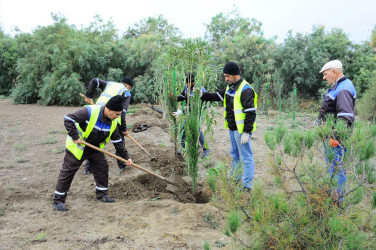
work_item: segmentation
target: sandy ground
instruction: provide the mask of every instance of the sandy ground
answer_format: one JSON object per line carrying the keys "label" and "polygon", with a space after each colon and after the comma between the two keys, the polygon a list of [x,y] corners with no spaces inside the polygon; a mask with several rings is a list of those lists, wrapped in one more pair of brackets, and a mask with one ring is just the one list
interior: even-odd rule
{"label": "sandy ground", "polygon": [[[137,169],[130,169],[120,174],[115,160],[107,156],[110,167],[110,179],[109,194],[117,200],[112,205],[95,201],[95,185],[92,175],[84,175],[82,166],[74,178],[66,203],[69,212],[57,212],[52,209],[52,197],[64,154],[66,132],[63,123],[63,116],[76,110],[80,107],[49,107],[37,105],[13,105],[10,99],[0,99],[0,227],[1,249],[147,249],[151,248],[162,249],[202,249],[205,241],[214,249],[220,248],[218,242],[226,245],[220,249],[235,249],[232,240],[223,234],[224,213],[207,199],[191,199],[169,192],[166,188],[166,183]],[[186,175],[184,160],[174,155],[174,145],[170,139],[167,122],[155,111],[148,104],[131,106],[135,113],[127,116],[128,125],[148,124],[153,126],[144,131],[130,134],[135,139],[159,161],[154,162],[130,140],[126,138],[126,146],[134,162],[167,178],[173,174],[181,176],[189,183],[189,179]],[[210,158],[199,162],[199,182],[201,187],[208,165],[213,167],[219,162],[230,162],[230,148],[228,131],[223,128],[223,116],[217,116],[217,124],[214,128],[214,142],[209,142],[212,152]],[[264,130],[269,126],[274,126],[274,118],[258,115],[258,130],[252,135],[252,145],[255,161],[255,179],[269,182],[266,166],[267,150],[263,137]],[[219,224],[215,228],[203,218],[209,215]],[[104,148],[113,153],[115,149],[111,143]]]}

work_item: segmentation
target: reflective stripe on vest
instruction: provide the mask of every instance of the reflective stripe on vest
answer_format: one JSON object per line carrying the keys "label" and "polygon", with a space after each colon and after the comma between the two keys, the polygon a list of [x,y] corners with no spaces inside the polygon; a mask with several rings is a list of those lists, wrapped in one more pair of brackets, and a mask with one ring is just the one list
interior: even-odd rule
{"label": "reflective stripe on vest", "polygon": [[[123,85],[125,84],[114,82],[108,82],[105,89],[97,100],[96,105],[100,105],[105,106],[106,103],[114,96],[119,95],[123,95],[124,91],[125,92],[129,90]],[[121,126],[121,119],[118,119],[118,122]]]}
{"label": "reflective stripe on vest", "polygon": [[125,84],[114,82],[108,82],[107,86],[98,99],[96,103],[96,105],[102,105],[104,106],[112,97],[118,95],[122,95],[125,91],[129,90],[123,85]]}
{"label": "reflective stripe on vest", "polygon": [[[83,131],[77,122],[75,123],[78,133],[79,136],[81,140],[86,141],[86,140],[92,131],[96,124],[100,116],[101,106],[97,105],[88,105],[88,106],[91,110],[89,121],[87,126],[86,131]],[[66,148],[79,160],[81,160],[85,146],[81,144],[77,144],[73,142],[73,139],[69,136],[67,136],[66,141]],[[112,134],[116,128],[118,119],[116,119],[112,121],[110,132],[108,136],[105,140],[105,141],[99,144],[100,149],[105,147],[105,146],[108,142],[109,141]]]}
{"label": "reflective stripe on vest", "polygon": [[[240,134],[243,133],[245,116],[246,116],[245,112],[252,111],[257,111],[257,94],[249,83],[244,80],[243,80],[239,87],[235,93],[234,95],[229,95],[234,97],[233,103],[234,107],[234,113],[237,129]],[[255,95],[254,100],[254,108],[250,108],[246,110],[244,110],[242,105],[241,102],[241,95],[243,88],[247,85],[253,89]],[[224,101],[223,101],[225,109],[224,113],[225,119],[225,128],[228,128],[228,123],[226,117],[227,117],[226,104],[226,99],[227,91],[229,90],[229,86],[227,86],[224,97]],[[252,132],[256,130],[256,122],[254,122]]]}

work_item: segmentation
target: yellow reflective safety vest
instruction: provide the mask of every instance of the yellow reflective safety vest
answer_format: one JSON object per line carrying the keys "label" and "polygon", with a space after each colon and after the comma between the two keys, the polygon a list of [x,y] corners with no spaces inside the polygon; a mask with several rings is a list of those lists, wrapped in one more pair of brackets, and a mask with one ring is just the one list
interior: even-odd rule
{"label": "yellow reflective safety vest", "polygon": [[[241,95],[243,88],[247,85],[253,89],[255,95],[254,100],[254,107],[253,109],[256,113],[257,107],[257,94],[249,83],[244,80],[243,80],[235,93],[233,102],[234,108],[234,113],[236,125],[238,130],[239,134],[243,133],[244,127],[244,122],[246,114],[245,113],[243,107],[241,103]],[[224,114],[225,120],[225,128],[228,128],[228,123],[226,118],[227,114],[227,112],[225,108]],[[226,94],[229,89],[229,86],[227,86],[224,97],[224,107],[226,108]],[[252,132],[256,130],[256,122],[254,122]]]}
{"label": "yellow reflective safety vest", "polygon": [[[125,84],[114,82],[108,82],[106,87],[96,102],[96,105],[100,105],[105,106],[108,101],[113,97],[117,95],[121,95],[122,96],[125,91],[129,91],[128,90],[124,85]],[[121,119],[118,119],[119,124],[121,124]]]}
{"label": "yellow reflective safety vest", "polygon": [[[86,141],[96,124],[100,116],[101,106],[97,105],[88,105],[88,106],[91,110],[89,121],[85,131],[83,131],[77,122],[75,124],[78,131],[79,136],[81,140]],[[66,148],[79,160],[81,160],[84,151],[85,145],[79,144],[74,143],[72,138],[69,136],[67,136],[66,141]],[[116,119],[112,121],[112,122],[109,135],[108,136],[105,140],[104,142],[100,143],[99,148],[103,149],[110,139],[110,138],[112,134],[116,128],[118,119]]]}

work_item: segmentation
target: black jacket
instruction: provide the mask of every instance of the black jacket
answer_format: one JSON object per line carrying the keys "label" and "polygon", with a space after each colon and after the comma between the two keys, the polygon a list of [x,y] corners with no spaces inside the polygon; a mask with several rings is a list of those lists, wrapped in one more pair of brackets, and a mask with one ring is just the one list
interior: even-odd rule
{"label": "black jacket", "polygon": [[[226,94],[226,107],[227,115],[226,119],[228,123],[229,130],[237,130],[235,119],[234,110],[234,104],[233,99],[235,98],[228,93],[231,92],[236,92],[244,78],[240,78],[238,81],[231,85],[229,90]],[[244,110],[251,108],[255,108],[254,103],[255,94],[252,88],[248,88],[243,90],[241,94],[241,103]],[[250,133],[253,129],[253,125],[256,119],[256,112],[254,111],[244,112],[246,113],[244,124],[244,128],[243,132]],[[224,89],[214,93],[204,92],[201,99],[204,101],[223,101],[226,89]]]}

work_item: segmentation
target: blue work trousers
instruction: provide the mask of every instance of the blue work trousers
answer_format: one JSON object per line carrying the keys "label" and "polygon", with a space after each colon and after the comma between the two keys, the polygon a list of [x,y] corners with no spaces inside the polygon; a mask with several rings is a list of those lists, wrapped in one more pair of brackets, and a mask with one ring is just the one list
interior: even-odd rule
{"label": "blue work trousers", "polygon": [[[343,157],[347,149],[343,146],[339,145],[335,147],[332,147],[324,143],[324,145],[326,161],[328,163],[329,169],[329,173],[332,180],[334,181],[337,188],[337,193],[338,201],[343,201],[343,196],[345,195],[346,173],[345,169],[343,167]],[[330,161],[329,163],[330,159],[332,159],[331,162]]]}
{"label": "blue work trousers", "polygon": [[231,147],[232,167],[231,174],[235,180],[240,181],[242,178],[242,185],[248,188],[252,188],[253,184],[254,172],[254,163],[253,154],[251,148],[251,137],[252,133],[250,133],[249,142],[241,145],[241,134],[236,130],[229,130],[230,137],[231,141]]}

